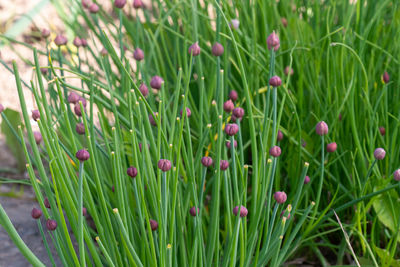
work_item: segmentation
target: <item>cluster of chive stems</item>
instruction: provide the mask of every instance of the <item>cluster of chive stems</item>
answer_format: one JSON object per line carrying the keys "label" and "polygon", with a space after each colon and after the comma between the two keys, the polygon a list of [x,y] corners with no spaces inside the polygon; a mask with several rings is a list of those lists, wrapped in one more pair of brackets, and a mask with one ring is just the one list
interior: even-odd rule
{"label": "cluster of chive stems", "polygon": [[[235,103],[238,98],[238,93],[232,89],[229,94],[229,99],[223,103],[223,108],[226,113],[231,114],[230,119],[232,123],[226,124],[224,130],[226,135],[231,139],[226,142],[226,147],[234,152],[237,145],[237,141],[235,137],[239,131],[239,125],[235,122],[239,122],[244,118],[245,110],[241,107],[235,107]],[[316,204],[318,205],[322,190],[324,158],[324,136],[327,135],[329,130],[326,122],[322,121],[317,123],[315,130],[317,135],[321,136],[322,144],[322,160],[321,177],[317,193]],[[68,102],[74,105],[74,112],[78,117],[82,115],[81,107],[86,107],[86,99],[73,92],[68,95]],[[269,150],[269,155],[274,158],[278,158],[283,153],[279,144],[284,138],[283,132],[278,130],[276,134],[276,140],[279,145],[273,145]],[[267,45],[269,50],[277,51],[281,45],[277,34],[274,32],[267,37]],[[164,173],[170,171],[172,167],[172,162],[167,159],[158,159],[157,167]],[[238,205],[233,208],[232,213],[242,218],[249,214],[244,202],[243,205]],[[150,87],[156,90],[160,90],[164,82],[163,78],[157,75],[151,78]],[[88,9],[90,13],[96,14],[99,10],[99,6],[89,0],[82,0],[83,7]],[[276,191],[273,196],[277,204],[284,204],[288,198],[284,191]],[[80,149],[75,155],[82,165],[90,156],[89,152],[84,149]],[[197,41],[189,47],[188,52],[192,57],[196,57],[201,53],[201,49]],[[220,43],[216,42],[212,47],[212,54],[217,57],[221,56],[224,52],[224,48]],[[383,160],[387,152],[382,148],[377,148],[373,153],[375,160],[373,165],[379,160]],[[278,76],[272,76],[269,81],[269,85],[276,89],[282,85],[282,79]],[[206,156],[201,159],[201,164],[206,168],[212,167],[215,163],[210,156]],[[57,35],[53,42],[60,47],[68,43],[67,38],[62,35]],[[77,48],[84,47],[88,45],[86,40],[82,38],[76,37],[72,42]],[[144,52],[139,48],[135,48],[133,55],[135,60],[140,61],[144,59]],[[54,231],[57,227],[57,222],[51,218],[46,221],[46,228],[50,231]],[[130,166],[126,171],[127,175],[133,178],[137,176],[138,172],[135,166]],[[333,154],[337,149],[337,145],[334,141],[326,145],[326,151]],[[198,216],[201,212],[201,207],[192,206],[188,212],[194,217]],[[84,123],[78,122],[75,128],[76,132],[81,135],[85,134],[85,128]],[[150,91],[144,82],[138,87],[141,93],[145,98]],[[32,218],[39,219],[42,215],[42,211],[37,208],[33,208],[31,214]],[[224,171],[229,168],[229,160],[221,160],[219,168]],[[191,115],[191,109],[187,107],[180,111],[180,115],[189,118]],[[122,8],[126,5],[126,0],[115,0],[114,5],[118,8]],[[36,121],[41,118],[39,110],[32,110],[32,119]],[[158,230],[158,221],[150,219],[149,223],[153,231]],[[40,132],[34,132],[34,136],[35,140],[38,145],[43,141]],[[159,115],[155,113],[149,115],[149,121],[152,126],[158,126],[153,116]],[[133,5],[137,9],[143,6],[142,0],[134,0]],[[393,173],[395,181],[400,181],[400,168]],[[390,82],[389,74],[385,72],[382,77],[386,84]],[[293,75],[293,70],[289,66],[283,71],[287,75]],[[239,27],[239,21],[233,19],[230,25],[234,28]],[[43,37],[48,38],[51,32],[45,29],[42,32]],[[283,210],[281,216],[285,216],[290,220],[290,207],[285,215]],[[379,127],[379,133],[384,136],[386,132],[384,127]],[[307,174],[304,179],[304,184],[310,183],[311,179]],[[46,208],[50,208],[50,203],[46,197],[44,204]],[[85,207],[81,207],[83,216],[87,217],[87,211]],[[103,57],[108,52],[103,48],[100,52]],[[46,74],[48,68],[43,68],[41,73]],[[0,114],[4,109],[3,105],[0,104]],[[204,178],[202,187],[204,187]],[[315,208],[315,212],[319,209]]]}

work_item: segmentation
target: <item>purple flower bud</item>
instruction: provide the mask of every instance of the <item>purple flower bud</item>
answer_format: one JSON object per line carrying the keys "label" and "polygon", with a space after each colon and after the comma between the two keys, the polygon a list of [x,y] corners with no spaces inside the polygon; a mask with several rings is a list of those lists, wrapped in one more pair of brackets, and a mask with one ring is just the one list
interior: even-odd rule
{"label": "purple flower bud", "polygon": [[394,180],[399,181],[400,181],[400,169],[398,169],[393,173],[394,179]]}
{"label": "purple flower bud", "polygon": [[87,40],[83,38],[79,39],[81,40],[81,43],[82,47],[87,47],[88,45]]}
{"label": "purple flower bud", "polygon": [[278,76],[274,76],[269,80],[269,84],[274,87],[278,87],[281,86],[282,82],[280,77]]}
{"label": "purple flower bud", "polygon": [[155,76],[151,78],[150,86],[154,89],[160,90],[164,81],[160,76]]}
{"label": "purple flower bud", "polygon": [[239,210],[239,206],[236,206],[235,208],[234,206],[233,213],[236,217],[237,216],[239,212],[239,216],[242,217],[246,217],[248,213],[248,210],[243,206],[240,207],[240,213]]}
{"label": "purple flower bud", "polygon": [[89,12],[93,14],[94,14],[98,13],[99,9],[99,6],[97,4],[93,3],[89,6]]}
{"label": "purple flower bud", "polygon": [[284,73],[286,76],[293,75],[294,71],[293,70],[290,66],[286,66],[284,70]]}
{"label": "purple flower bud", "polygon": [[4,107],[1,103],[0,105],[0,112],[1,114],[4,110]]}
{"label": "purple flower bud", "polygon": [[158,162],[158,167],[161,171],[166,172],[170,170],[171,168],[171,162],[169,160],[165,159],[160,159]]}
{"label": "purple flower bud", "polygon": [[269,153],[272,157],[279,157],[281,154],[281,148],[278,146],[272,146],[274,147],[270,148]]}
{"label": "purple flower bud", "polygon": [[81,115],[82,117],[82,111],[80,106],[77,102],[77,104],[75,104],[74,109],[75,114],[80,117]]}
{"label": "purple flower bud", "polygon": [[142,7],[143,5],[142,1],[140,0],[134,0],[133,3],[133,7],[136,9],[138,9]]}
{"label": "purple flower bud", "polygon": [[84,135],[85,133],[85,127],[83,123],[77,123],[76,126],[75,131],[76,129],[76,132],[80,135]]}
{"label": "purple flower bud", "polygon": [[220,163],[220,169],[224,171],[225,170],[229,167],[229,162],[226,160],[221,160]]}
{"label": "purple flower bud", "polygon": [[217,42],[213,45],[212,50],[212,54],[217,57],[221,56],[224,52],[224,47],[219,43]]}
{"label": "purple flower bud", "polygon": [[287,196],[285,192],[281,191],[278,191],[274,193],[274,198],[278,204],[282,204],[286,202],[287,198]]}
{"label": "purple flower bud", "polygon": [[80,161],[82,162],[88,160],[90,156],[89,152],[87,150],[83,149],[79,150],[78,150],[76,154],[76,158]]}
{"label": "purple flower bud", "polygon": [[304,184],[308,184],[310,181],[310,177],[309,176],[305,176],[304,183]]}
{"label": "purple flower bud", "polygon": [[190,208],[189,212],[191,216],[195,217],[199,212],[199,208],[197,208],[193,206],[193,207]]}
{"label": "purple flower bud", "polygon": [[229,113],[232,112],[233,108],[234,110],[234,105],[231,99],[227,100],[223,105],[223,108],[225,112]]}
{"label": "purple flower bud", "polygon": [[277,142],[283,141],[282,140],[284,137],[283,133],[281,132],[283,131],[278,130],[277,137]]}
{"label": "purple flower bud", "polygon": [[67,99],[68,102],[74,104],[78,103],[80,97],[79,96],[79,95],[74,92],[70,92]]}
{"label": "purple flower bud", "polygon": [[141,48],[137,48],[134,50],[134,54],[133,55],[135,60],[140,61],[144,59],[144,54],[143,50],[139,49]]}
{"label": "purple flower bud", "polygon": [[81,2],[83,7],[85,8],[89,8],[91,6],[92,2],[89,0],[82,0]]}
{"label": "purple flower bud", "polygon": [[274,49],[274,51],[277,51],[279,49],[280,45],[280,41],[278,35],[274,32],[269,35],[267,39],[267,42],[268,50]]}
{"label": "purple flower bud", "polygon": [[234,102],[238,99],[238,94],[235,90],[231,90],[229,94],[229,98]]}
{"label": "purple flower bud", "polygon": [[194,56],[198,56],[200,54],[201,50],[200,45],[199,47],[198,42],[196,42],[190,46],[188,50],[188,53],[193,55]]}
{"label": "purple flower bud", "polygon": [[47,197],[46,199],[45,197],[44,202],[44,206],[49,209],[50,209],[51,205],[50,207],[50,203]]}
{"label": "purple flower bud", "polygon": [[40,114],[39,110],[32,110],[32,116],[33,120],[38,121],[36,120],[40,119]]}
{"label": "purple flower bud", "polygon": [[282,17],[281,20],[282,25],[286,28],[288,24],[288,23],[286,18]]}
{"label": "purple flower bud", "polygon": [[42,136],[40,132],[36,131],[33,132],[33,133],[36,144],[39,145],[42,141]]}
{"label": "purple flower bud", "polygon": [[238,29],[240,23],[238,19],[232,19],[230,25],[230,27],[234,29]]}
{"label": "purple flower bud", "polygon": [[108,54],[108,52],[106,48],[104,47],[103,47],[100,52],[101,56],[107,56]]}
{"label": "purple flower bud", "polygon": [[381,126],[380,128],[379,126],[379,131],[382,136],[383,136],[387,133],[386,132],[385,128]]}
{"label": "purple flower bud", "polygon": [[390,77],[388,73],[388,72],[385,71],[382,77],[383,80],[385,84],[389,83],[390,79]]}
{"label": "purple flower bud", "polygon": [[237,118],[241,119],[244,115],[244,109],[240,107],[236,107],[238,108],[234,108],[232,114],[233,112],[233,115]]}
{"label": "purple flower bud", "polygon": [[48,230],[53,231],[57,228],[57,222],[54,220],[48,219],[46,222],[46,226]]}
{"label": "purple flower bud", "polygon": [[[189,117],[191,116],[191,111],[187,106],[186,108],[186,116]],[[182,117],[182,113],[183,113],[181,109],[180,114]]]}
{"label": "purple flower bud", "polygon": [[[152,114],[149,114],[149,120],[151,125],[153,126],[157,126],[157,124]],[[156,117],[158,114],[158,112],[156,112],[155,115]]]}
{"label": "purple flower bud", "polygon": [[328,144],[327,145],[326,149],[328,153],[332,153],[335,152],[337,148],[337,144],[334,142]]}
{"label": "purple flower bud", "polygon": [[[226,142],[226,147],[229,149],[231,149],[231,142],[229,141]],[[237,140],[234,140],[234,148],[237,148]]]}
{"label": "purple flower bud", "polygon": [[86,216],[87,214],[87,209],[84,207],[82,207],[82,212],[83,216]]}
{"label": "purple flower bud", "polygon": [[86,107],[87,105],[87,103],[86,99],[80,96],[79,99],[78,103],[79,101],[82,102],[83,107]]}
{"label": "purple flower bud", "polygon": [[234,136],[239,130],[239,128],[237,124],[227,124],[225,127],[225,133],[230,136]]}
{"label": "purple flower bud", "polygon": [[116,8],[120,8],[121,9],[125,6],[126,2],[126,0],[115,0],[114,5]]}
{"label": "purple flower bud", "polygon": [[201,162],[203,166],[207,168],[208,167],[212,165],[213,163],[213,162],[212,158],[207,156],[208,157],[202,157]]}
{"label": "purple flower bud", "polygon": [[39,219],[42,215],[42,211],[40,209],[34,208],[33,208],[31,212],[31,215],[33,219]]}
{"label": "purple flower bud", "polygon": [[151,230],[154,231],[156,231],[158,229],[158,225],[157,221],[151,219],[149,220],[150,222]]}
{"label": "purple flower bud", "polygon": [[115,186],[113,184],[111,189],[114,194],[115,191]]}
{"label": "purple flower bud", "polygon": [[147,88],[146,84],[142,83],[141,84],[139,87],[140,92],[141,92],[144,97],[147,97],[149,92],[148,87]]}
{"label": "purple flower bud", "polygon": [[374,155],[374,156],[376,160],[380,160],[384,159],[385,155],[386,155],[386,151],[382,148],[377,148],[376,150],[375,148]]}
{"label": "purple flower bud", "polygon": [[49,68],[43,67],[41,68],[40,69],[40,70],[42,74],[42,75],[46,76],[48,73],[48,69]]}
{"label": "purple flower bud", "polygon": [[136,168],[132,166],[131,166],[127,169],[127,173],[130,177],[135,178],[137,176],[138,172]]}
{"label": "purple flower bud", "polygon": [[68,41],[66,37],[62,35],[57,35],[55,39],[54,38],[54,43],[58,46],[66,45]]}
{"label": "purple flower bud", "polygon": [[50,36],[50,30],[46,29],[42,29],[41,36],[42,34],[42,37],[46,39],[47,38]]}
{"label": "purple flower bud", "polygon": [[74,47],[75,45],[78,49],[81,45],[82,47],[82,42],[80,38],[79,37],[75,37],[73,41]]}
{"label": "purple flower bud", "polygon": [[321,136],[328,134],[329,129],[327,124],[323,121],[322,121],[318,123],[317,122],[316,129],[316,133]]}

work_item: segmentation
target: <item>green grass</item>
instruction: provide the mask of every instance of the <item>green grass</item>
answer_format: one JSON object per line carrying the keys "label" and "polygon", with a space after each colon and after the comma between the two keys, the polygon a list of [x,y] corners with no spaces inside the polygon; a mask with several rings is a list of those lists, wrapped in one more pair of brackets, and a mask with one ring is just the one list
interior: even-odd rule
{"label": "green grass", "polygon": [[[345,1],[296,1],[297,6],[287,1],[235,1],[229,4],[225,1],[152,1],[152,8],[137,11],[129,4],[120,12],[101,9],[96,16],[81,8],[79,0],[53,1],[70,32],[91,41],[88,48],[79,48],[79,62],[72,56],[76,50],[70,45],[65,55],[38,45],[33,64],[37,70],[34,82],[21,81],[14,66],[29,143],[33,148],[32,155],[25,149],[32,184],[47,218],[55,218],[59,226],[54,233],[58,256],[65,266],[137,265],[166,266],[276,266],[304,257],[306,263],[341,265],[359,263],[363,266],[396,266],[400,256],[397,247],[400,222],[398,186],[391,175],[399,166],[398,132],[400,103],[397,87],[400,17],[397,1],[357,1],[356,5]],[[22,82],[32,90],[41,113],[39,125],[44,141],[41,155],[35,145],[22,91]],[[224,128],[233,118],[222,109],[230,90],[237,90],[239,97],[235,104],[245,109],[245,117],[238,123],[240,130],[233,138],[225,134]],[[65,99],[71,90],[82,94],[89,102],[81,119]],[[152,91],[145,99],[138,89],[142,81],[149,86],[153,75],[160,75],[165,81],[160,91]],[[41,77],[37,57],[42,53],[50,55],[49,76]],[[267,49],[266,39],[273,30],[280,36],[280,48],[275,53]],[[267,151],[275,144],[278,129],[284,133],[284,139],[278,143],[282,150],[281,157],[272,158]],[[73,155],[80,148],[87,148],[91,156],[78,173],[79,164]],[[96,228],[81,221],[80,194]],[[73,249],[62,211],[71,223],[72,234],[79,240],[79,250]],[[315,133],[315,125],[322,120],[329,124],[329,133],[322,138]],[[272,194],[277,191],[286,191],[289,200],[283,205],[276,205]],[[171,160],[173,169],[163,173],[156,167],[160,158]],[[221,57],[213,57],[211,47],[214,42],[220,42],[226,50]],[[234,217],[232,209],[241,204],[248,209],[247,217]],[[189,46],[198,40],[202,53],[195,58],[188,53]],[[139,63],[131,57],[136,46],[144,51],[145,59]],[[378,146],[387,150],[384,160],[375,161],[373,153]],[[274,89],[267,82],[275,75],[282,77],[282,86]],[[200,162],[205,154],[213,158],[214,165],[206,169]],[[85,124],[85,135],[79,136],[73,129],[79,120]],[[129,166],[137,167],[138,175],[133,180],[125,173]],[[54,209],[46,211],[41,202],[45,194]],[[333,153],[327,153],[326,144],[336,142],[339,148]],[[230,160],[227,172],[219,169],[219,160]],[[236,17],[241,21],[238,29],[229,28],[230,21]],[[191,217],[188,209],[199,206],[199,216]],[[187,107],[191,109],[191,118],[178,114]],[[150,219],[158,221],[158,230],[151,231]],[[283,74],[286,65],[295,71],[290,77]],[[386,70],[390,75],[390,82],[386,84],[381,79]],[[239,146],[227,148],[225,142],[237,140]],[[148,116],[155,113],[156,126],[151,126]],[[36,179],[31,163],[39,170],[40,184]],[[305,175],[311,176],[311,183],[303,185]],[[107,57],[99,54],[104,46],[108,52]],[[81,80],[80,85],[72,84],[72,77]],[[137,12],[144,17],[143,21],[135,20]],[[382,136],[378,130],[385,126],[386,134]],[[42,160],[49,164],[49,171],[43,166]],[[121,55],[123,44],[128,50]],[[287,27],[280,19],[287,18]]]}

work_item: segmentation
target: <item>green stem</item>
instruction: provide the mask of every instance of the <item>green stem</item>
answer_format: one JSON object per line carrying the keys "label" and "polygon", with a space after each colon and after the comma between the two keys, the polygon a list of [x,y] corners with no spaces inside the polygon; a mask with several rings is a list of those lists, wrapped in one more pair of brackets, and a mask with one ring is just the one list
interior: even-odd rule
{"label": "green stem", "polygon": [[84,168],[84,162],[80,161],[79,165],[78,196],[78,241],[80,256],[80,263],[82,267],[86,266],[85,259],[84,234],[83,236],[83,188]]}

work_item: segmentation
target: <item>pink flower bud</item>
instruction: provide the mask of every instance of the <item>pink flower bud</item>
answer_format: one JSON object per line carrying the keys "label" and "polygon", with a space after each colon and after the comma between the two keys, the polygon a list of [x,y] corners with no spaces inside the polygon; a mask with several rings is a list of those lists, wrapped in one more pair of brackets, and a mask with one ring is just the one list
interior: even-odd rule
{"label": "pink flower bud", "polygon": [[57,227],[57,222],[54,220],[48,219],[46,222],[46,226],[49,231],[54,231]]}
{"label": "pink flower bud", "polygon": [[231,99],[227,100],[223,105],[223,108],[225,112],[229,113],[232,112],[233,108],[234,110],[234,105]]}
{"label": "pink flower bud", "polygon": [[40,119],[40,115],[39,110],[32,110],[32,116],[33,120],[38,121],[36,120]]}
{"label": "pink flower bud", "polygon": [[287,196],[285,192],[281,191],[278,191],[274,193],[274,198],[278,204],[282,204],[286,202],[287,198]]}
{"label": "pink flower bud", "polygon": [[83,207],[82,208],[82,212],[83,216],[86,216],[87,214],[87,208]]}
{"label": "pink flower bud", "polygon": [[317,122],[316,129],[316,133],[321,136],[328,134],[329,129],[327,124],[323,121],[322,121],[318,123]]}
{"label": "pink flower bud", "polygon": [[227,124],[225,127],[225,133],[230,136],[232,136],[236,135],[239,130],[239,128],[237,124]]}
{"label": "pink flower bud", "polygon": [[135,60],[140,61],[144,59],[144,54],[143,50],[139,49],[141,48],[136,48],[134,51],[134,52],[133,56]]}
{"label": "pink flower bud", "polygon": [[246,217],[248,213],[248,210],[243,206],[240,207],[240,213],[239,210],[239,206],[236,206],[235,208],[234,206],[233,213],[236,217],[237,216],[239,212],[239,216],[242,217]]}
{"label": "pink flower bud", "polygon": [[220,163],[220,169],[224,171],[225,170],[229,167],[229,162],[226,160],[221,160]]}
{"label": "pink flower bud", "polygon": [[380,128],[379,126],[379,131],[382,136],[383,136],[387,133],[386,132],[385,128],[381,126]]}
{"label": "pink flower bud", "polygon": [[199,47],[198,42],[196,42],[190,46],[188,50],[188,53],[193,55],[194,56],[198,56],[200,54],[201,50],[200,45]]}
{"label": "pink flower bud", "polygon": [[76,132],[80,135],[84,135],[85,133],[85,127],[83,123],[77,123],[76,126],[75,131],[76,129]]}
{"label": "pink flower bud", "polygon": [[160,159],[158,162],[158,167],[161,171],[166,172],[170,170],[171,168],[171,162],[169,160],[165,159]]}
{"label": "pink flower bud", "polygon": [[[187,106],[186,108],[186,116],[189,118],[191,115],[191,111]],[[182,113],[183,113],[181,109],[180,114],[182,117]]]}
{"label": "pink flower bud", "polygon": [[[231,142],[229,141],[226,142],[226,147],[229,149],[231,149]],[[237,148],[237,140],[234,140],[234,148]]]}
{"label": "pink flower bud", "polygon": [[282,17],[281,20],[282,25],[286,28],[288,24],[288,23],[286,18]]}
{"label": "pink flower bud", "polygon": [[269,153],[272,157],[279,157],[281,154],[281,148],[278,146],[272,146],[274,147],[270,148]]}
{"label": "pink flower bud", "polygon": [[49,209],[50,209],[51,205],[50,207],[50,203],[47,197],[46,199],[45,197],[44,202],[44,206]]}
{"label": "pink flower bud", "polygon": [[127,173],[130,177],[135,178],[137,176],[138,172],[136,168],[132,166],[131,166],[127,169]]}
{"label": "pink flower bud", "polygon": [[67,102],[68,101],[70,103],[74,104],[78,103],[79,99],[79,95],[74,92],[70,92],[68,96]]}
{"label": "pink flower bud", "polygon": [[82,42],[80,38],[79,37],[75,37],[73,41],[74,47],[75,45],[78,49],[81,45],[82,47]]}
{"label": "pink flower bud", "polygon": [[267,41],[268,50],[274,49],[274,51],[277,51],[279,49],[280,45],[280,41],[278,35],[274,32],[268,36]]}
{"label": "pink flower bud", "polygon": [[80,161],[83,162],[89,159],[90,157],[90,155],[88,151],[84,149],[80,149],[82,150],[78,150],[76,154],[76,158]]}
{"label": "pink flower bud", "polygon": [[47,38],[50,36],[50,30],[46,29],[42,29],[41,36],[42,34],[42,37],[46,39]]}
{"label": "pink flower bud", "polygon": [[[157,124],[152,114],[149,114],[149,120],[151,125],[153,126],[157,126]],[[153,115],[157,116],[158,114],[158,112],[157,112]]]}
{"label": "pink flower bud", "polygon": [[74,113],[78,116],[80,116],[78,117],[82,116],[82,111],[80,106],[77,102],[77,104],[75,104],[74,109]]}
{"label": "pink flower bud", "polygon": [[232,114],[237,118],[241,119],[244,115],[244,109],[240,107],[236,107],[238,108],[234,108]]}
{"label": "pink flower bud", "polygon": [[190,208],[189,212],[191,216],[195,217],[199,212],[199,208],[197,208],[193,206],[193,207]]}
{"label": "pink flower bud", "polygon": [[202,157],[201,162],[203,166],[207,168],[208,167],[212,165],[213,163],[213,162],[212,158],[207,156],[208,157]]}
{"label": "pink flower bud", "polygon": [[164,82],[164,80],[159,76],[153,76],[151,80],[150,85],[153,89],[157,89],[157,90],[161,89],[162,85]]}
{"label": "pink flower bud", "polygon": [[87,47],[88,45],[87,40],[83,38],[81,38],[81,43],[82,47]]}
{"label": "pink flower bud", "polygon": [[31,214],[32,218],[37,219],[39,219],[42,215],[42,211],[40,209],[34,208],[33,208],[31,212]]}
{"label": "pink flower bud", "polygon": [[293,70],[290,66],[286,66],[284,70],[284,73],[286,76],[293,75],[294,71]]}
{"label": "pink flower bud", "polygon": [[310,181],[310,177],[309,176],[305,176],[304,183],[304,184],[308,184]]}
{"label": "pink flower bud", "polygon": [[382,148],[377,148],[376,150],[375,148],[374,155],[375,159],[378,160],[383,160],[386,154],[386,151]]}
{"label": "pink flower bud", "polygon": [[140,91],[144,97],[147,97],[149,93],[148,86],[147,88],[146,84],[142,83],[141,84],[139,88]]}
{"label": "pink flower bud", "polygon": [[85,8],[89,8],[91,6],[92,2],[89,0],[82,0],[81,2],[83,7]]}
{"label": "pink flower bud", "polygon": [[390,79],[390,77],[388,73],[388,72],[385,71],[382,77],[383,80],[385,84],[389,83]]}
{"label": "pink flower bud", "polygon": [[142,1],[140,0],[134,0],[133,3],[133,7],[136,9],[138,9],[142,7],[143,5]]}
{"label": "pink flower bud", "polygon": [[89,6],[89,12],[93,14],[94,14],[98,13],[99,9],[99,6],[97,4],[93,3]]}
{"label": "pink flower bud", "polygon": [[283,133],[281,132],[283,131],[278,130],[277,137],[277,142],[283,141],[282,140],[284,137]]}
{"label": "pink flower bud", "polygon": [[156,231],[158,229],[158,225],[157,221],[151,219],[149,220],[150,222],[151,230],[154,231]]}
{"label": "pink flower bud", "polygon": [[217,42],[213,45],[212,50],[212,54],[217,57],[221,56],[224,52],[224,47],[219,43]]}
{"label": "pink flower bud", "polygon": [[399,181],[400,181],[400,169],[397,169],[393,174],[394,180]]}
{"label": "pink flower bud", "polygon": [[39,145],[42,141],[42,136],[40,132],[36,131],[33,132],[33,133],[36,144]]}
{"label": "pink flower bud", "polygon": [[281,86],[282,82],[280,77],[278,76],[274,76],[269,80],[269,84],[274,87],[278,87]]}
{"label": "pink flower bud", "polygon": [[327,152],[331,153],[335,152],[337,148],[337,144],[334,142],[327,144],[326,151],[327,149]]}
{"label": "pink flower bud", "polygon": [[114,5],[116,8],[120,8],[121,9],[125,6],[126,2],[126,0],[115,0]]}
{"label": "pink flower bud", "polygon": [[229,98],[234,102],[238,99],[238,94],[235,90],[231,90],[229,94]]}
{"label": "pink flower bud", "polygon": [[230,27],[234,29],[238,29],[239,27],[240,21],[237,19],[232,19],[230,25]]}
{"label": "pink flower bud", "polygon": [[57,35],[55,39],[54,38],[54,43],[58,46],[66,45],[68,41],[66,37],[62,35]]}

